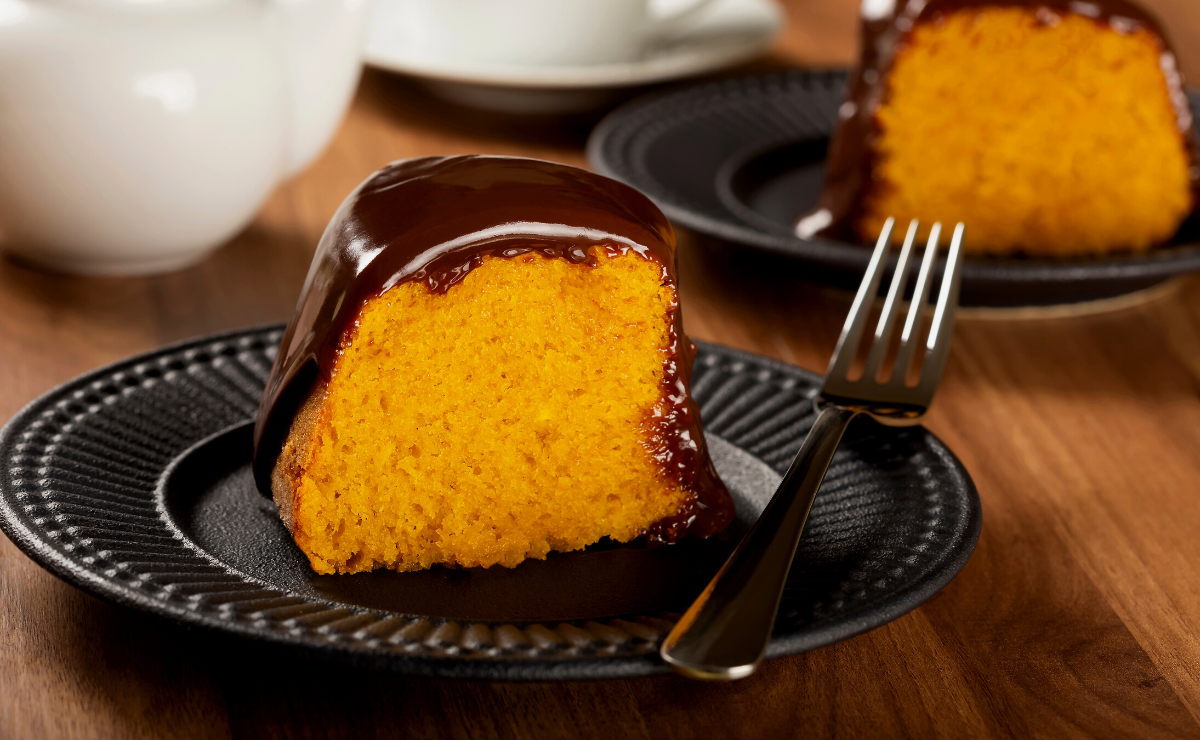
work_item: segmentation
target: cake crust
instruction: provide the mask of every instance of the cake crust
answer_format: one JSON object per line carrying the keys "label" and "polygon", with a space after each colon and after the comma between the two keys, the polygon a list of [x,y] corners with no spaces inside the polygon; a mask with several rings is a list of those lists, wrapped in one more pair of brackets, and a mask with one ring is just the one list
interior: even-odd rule
{"label": "cake crust", "polygon": [[312,452],[313,445],[319,430],[318,425],[328,384],[320,382],[313,385],[290,426],[287,437],[280,451],[276,462],[271,472],[270,491],[279,511],[282,522],[291,534],[295,535],[296,529],[295,513],[296,509],[295,499],[306,464]]}

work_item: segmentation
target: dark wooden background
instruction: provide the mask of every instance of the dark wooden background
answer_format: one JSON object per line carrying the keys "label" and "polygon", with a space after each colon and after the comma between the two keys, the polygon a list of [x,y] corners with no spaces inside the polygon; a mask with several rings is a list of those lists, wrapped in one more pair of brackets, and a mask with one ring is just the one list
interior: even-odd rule
{"label": "dark wooden background", "polygon": [[[230,638],[189,631],[98,601],[46,574],[0,537],[0,737],[462,737],[1031,737],[1200,737],[1200,279],[1187,277],[1105,311],[967,312],[959,321],[947,375],[927,425],[957,452],[977,482],[986,518],[978,550],[961,575],[928,604],[882,628],[826,649],[769,663],[751,679],[728,685],[699,684],[672,677],[590,683],[492,684],[408,679],[380,673],[357,672],[289,657]],[[476,113],[434,101],[409,80],[368,71],[349,115],[332,146],[308,172],[280,187],[253,225],[207,262],[186,272],[146,279],[83,279],[45,274],[0,262],[0,418],[6,418],[43,391],[88,369],[181,338],[288,318],[319,234],[343,196],[367,174],[389,160],[416,155],[478,152],[524,154],[581,165],[589,120],[538,121]],[[758,274],[725,263],[684,235],[681,248],[682,300],[689,334],[823,370],[849,302],[848,296],[784,276]],[[846,65],[856,54],[855,0],[789,0],[789,24],[770,58],[749,67]],[[1192,80],[1200,80],[1200,4],[1194,0],[1153,0]]]}

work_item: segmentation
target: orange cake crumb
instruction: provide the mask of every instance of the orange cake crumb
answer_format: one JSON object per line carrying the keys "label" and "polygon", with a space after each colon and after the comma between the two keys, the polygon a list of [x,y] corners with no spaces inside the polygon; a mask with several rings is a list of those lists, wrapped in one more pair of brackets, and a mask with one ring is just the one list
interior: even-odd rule
{"label": "orange cake crumb", "polygon": [[1156,36],[1143,29],[1123,33],[1106,24],[1071,13],[1058,15],[1033,7],[986,7],[953,11],[917,25],[894,56],[885,100],[877,113],[876,170],[856,229],[867,242],[879,232],[885,217],[968,224],[966,250],[973,252],[1066,255],[1122,249],[1142,250],[1170,238],[1192,206],[1188,154],[1160,63],[1162,49]]}
{"label": "orange cake crumb", "polygon": [[513,258],[489,256],[443,295],[417,282],[402,283],[367,302],[326,386],[319,382],[296,419],[274,470],[272,485],[285,522],[317,573],[354,573],[381,567],[410,571],[440,564],[463,566],[515,565],[525,558],[544,558],[549,551],[579,549],[606,537],[624,543],[678,509],[688,494],[665,475],[652,456],[651,418],[665,403],[662,385],[676,298],[658,263],[629,252],[617,256],[593,247],[590,265],[529,253]]}

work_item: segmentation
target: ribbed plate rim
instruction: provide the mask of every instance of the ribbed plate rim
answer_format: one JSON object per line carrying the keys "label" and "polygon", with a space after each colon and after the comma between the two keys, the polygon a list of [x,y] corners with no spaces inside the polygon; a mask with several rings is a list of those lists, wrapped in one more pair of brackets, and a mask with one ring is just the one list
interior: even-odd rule
{"label": "ribbed plate rim", "polygon": [[[0,476],[0,528],[21,551],[52,574],[101,600],[162,618],[179,625],[266,642],[279,647],[368,668],[384,669],[407,675],[446,678],[531,681],[623,678],[668,672],[656,653],[619,657],[496,658],[414,655],[367,651],[328,641],[317,642],[281,632],[263,631],[250,624],[221,620],[168,602],[152,599],[69,557],[39,533],[14,506],[10,465]],[[930,443],[961,475],[968,506],[965,538],[937,576],[921,583],[887,603],[879,605],[856,617],[812,630],[774,637],[768,649],[767,658],[781,657],[829,645],[878,627],[918,607],[947,585],[964,567],[976,547],[982,524],[981,505],[972,479],[951,451],[937,437],[926,431]],[[200,347],[282,331],[283,324],[269,324],[187,339],[110,363],[53,387],[22,408],[0,430],[0,461],[10,464],[19,433],[55,403],[93,383],[162,357]],[[818,375],[779,361],[724,346],[697,341],[702,350],[803,379],[808,384],[819,383]],[[282,589],[216,560],[220,567],[275,590]],[[184,537],[184,545],[212,560],[211,555]],[[160,482],[170,466],[187,454],[185,449],[160,470]],[[228,430],[221,430],[191,444],[189,450]]]}

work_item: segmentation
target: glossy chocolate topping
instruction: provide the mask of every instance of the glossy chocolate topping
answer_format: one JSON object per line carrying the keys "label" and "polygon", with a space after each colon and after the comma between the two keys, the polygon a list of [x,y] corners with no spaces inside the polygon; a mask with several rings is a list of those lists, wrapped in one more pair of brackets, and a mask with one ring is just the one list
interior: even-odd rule
{"label": "glossy chocolate topping", "polygon": [[918,23],[935,21],[939,15],[966,9],[993,7],[1027,7],[1035,9],[1040,22],[1052,25],[1057,17],[1069,13],[1093,19],[1123,34],[1145,28],[1156,36],[1162,49],[1160,64],[1175,111],[1179,130],[1188,146],[1194,204],[1200,191],[1200,169],[1191,108],[1175,58],[1157,20],[1128,0],[863,0],[861,20],[861,60],[850,81],[847,96],[839,111],[840,122],[830,144],[823,191],[816,208],[799,220],[795,231],[803,238],[819,235],[853,242],[860,241],[853,228],[873,184],[871,178],[878,134],[876,114],[886,97],[888,76],[895,56]]}
{"label": "glossy chocolate topping", "polygon": [[[661,266],[663,283],[675,284],[674,234],[668,221],[646,197],[621,183],[572,167],[529,159],[477,156],[404,159],[376,172],[347,197],[323,234],[294,315],[285,332],[259,410],[254,433],[254,473],[259,490],[270,496],[270,474],[297,410],[318,378],[328,381],[344,341],[366,301],[403,282],[421,281],[433,292],[445,292],[488,256],[511,257],[533,251],[577,263],[589,262],[588,249],[603,248],[612,253],[634,253]],[[671,343],[664,381],[667,413],[650,421],[655,431],[649,446],[665,473],[694,495],[682,512],[651,527],[650,540],[671,542],[686,534],[704,537],[721,531],[733,517],[732,500],[715,472],[705,446],[697,409],[688,392],[694,348],[682,332],[678,306],[671,317]]]}

